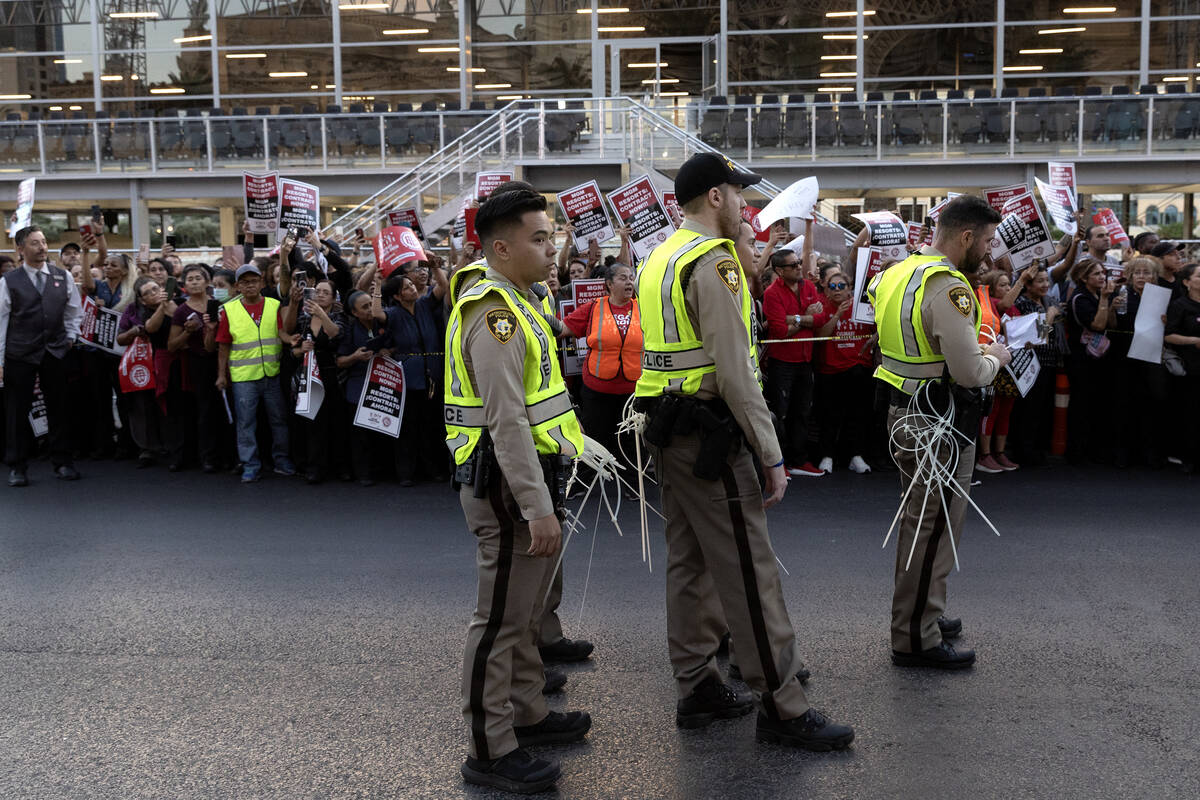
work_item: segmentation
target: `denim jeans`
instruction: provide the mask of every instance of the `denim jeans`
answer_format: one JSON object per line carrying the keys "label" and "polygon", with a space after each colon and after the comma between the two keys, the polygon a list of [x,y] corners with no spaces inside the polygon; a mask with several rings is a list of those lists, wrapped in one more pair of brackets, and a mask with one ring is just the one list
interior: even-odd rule
{"label": "denim jeans", "polygon": [[788,466],[799,466],[809,461],[808,446],[809,425],[813,401],[814,378],[811,362],[786,362],[771,358],[767,364],[767,392],[766,397],[770,410],[775,414],[778,437]]}
{"label": "denim jeans", "polygon": [[276,466],[290,465],[288,441],[288,430],[283,396],[278,376],[251,381],[231,382],[236,409],[237,448],[244,470],[258,472],[261,468],[256,439],[257,421],[257,411],[260,401],[265,404],[272,435],[272,456]]}

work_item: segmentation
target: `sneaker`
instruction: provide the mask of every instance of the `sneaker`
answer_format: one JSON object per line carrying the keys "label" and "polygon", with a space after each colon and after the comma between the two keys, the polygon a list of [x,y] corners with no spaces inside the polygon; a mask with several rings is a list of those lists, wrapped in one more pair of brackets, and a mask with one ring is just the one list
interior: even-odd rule
{"label": "sneaker", "polygon": [[594,648],[593,644],[584,640],[570,640],[565,637],[548,645],[538,647],[543,663],[560,663],[577,662],[585,660],[589,657]]}
{"label": "sneaker", "polygon": [[851,727],[837,724],[815,709],[810,708],[800,717],[784,720],[772,720],[760,712],[757,719],[756,740],[763,743],[774,744],[820,752],[845,749],[854,739],[854,732]]}
{"label": "sneaker", "polygon": [[978,459],[976,466],[976,470],[990,474],[997,474],[1004,471],[1003,467],[989,454]]}
{"label": "sneaker", "polygon": [[542,721],[534,725],[526,726],[514,726],[513,730],[520,748],[540,745],[565,744],[581,741],[590,729],[592,723],[589,713],[580,711],[562,712],[550,711]]}
{"label": "sneaker", "polygon": [[248,483],[258,482],[261,478],[259,470],[247,469],[242,472],[241,482],[245,484]]}
{"label": "sneaker", "polygon": [[819,477],[826,473],[812,465],[811,462],[805,462],[799,466],[789,466],[787,469],[788,474],[792,476]]}
{"label": "sneaker", "polygon": [[824,473],[832,473],[833,469],[833,462],[831,457],[825,457],[819,462],[818,469]]}
{"label": "sneaker", "polygon": [[719,719],[730,719],[746,715],[754,708],[750,697],[740,695],[716,678],[710,677],[702,681],[689,696],[678,701],[676,720],[678,727],[688,729],[704,727]]}
{"label": "sneaker", "polygon": [[561,775],[561,770],[557,761],[535,758],[525,751],[519,748],[500,758],[485,760],[468,757],[460,769],[466,783],[493,787],[506,791],[521,794],[533,794],[551,788]]}
{"label": "sneaker", "polygon": [[871,467],[859,454],[852,457],[849,463],[850,470],[858,474],[865,474],[871,472]]}
{"label": "sneaker", "polygon": [[1019,465],[1009,459],[1005,453],[1002,453],[994,458],[995,462],[1005,471],[1013,471],[1019,469]]}
{"label": "sneaker", "polygon": [[288,477],[296,475],[297,473],[295,466],[289,461],[281,461],[275,463],[274,469],[274,473],[281,476]]}

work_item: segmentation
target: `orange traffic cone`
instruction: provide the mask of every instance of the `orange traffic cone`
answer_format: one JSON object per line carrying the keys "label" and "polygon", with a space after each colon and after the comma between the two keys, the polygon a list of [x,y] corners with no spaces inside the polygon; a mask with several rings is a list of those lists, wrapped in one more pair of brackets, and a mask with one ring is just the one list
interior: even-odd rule
{"label": "orange traffic cone", "polygon": [[1065,373],[1061,372],[1056,375],[1055,388],[1055,403],[1051,444],[1051,454],[1058,456],[1065,454],[1067,445],[1067,418],[1069,402],[1070,388],[1068,377]]}

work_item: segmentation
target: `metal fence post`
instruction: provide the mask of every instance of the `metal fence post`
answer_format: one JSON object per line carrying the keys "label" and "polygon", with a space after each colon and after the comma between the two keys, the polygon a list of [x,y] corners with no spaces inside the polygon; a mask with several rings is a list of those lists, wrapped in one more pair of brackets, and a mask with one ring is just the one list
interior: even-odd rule
{"label": "metal fence post", "polygon": [[380,149],[380,165],[381,169],[386,169],[386,153],[387,149],[385,137],[385,131],[384,118],[383,114],[378,114],[379,143]]}
{"label": "metal fence post", "polygon": [[1154,126],[1154,97],[1150,96],[1148,102],[1147,120],[1146,129],[1146,155],[1152,155],[1152,146]]}
{"label": "metal fence post", "polygon": [[1084,123],[1084,101],[1082,97],[1078,100],[1077,129],[1077,155],[1082,157],[1083,153]]}
{"label": "metal fence post", "polygon": [[948,135],[949,129],[948,106],[948,101],[943,100],[942,105],[943,116],[942,119],[942,155],[944,161],[948,156]]}
{"label": "metal fence post", "polygon": [[815,161],[816,157],[816,107],[810,107],[810,151],[811,159]]}
{"label": "metal fence post", "polygon": [[157,148],[154,121],[150,120],[148,123],[150,135],[149,140],[151,171],[156,173],[157,169]]}
{"label": "metal fence post", "polygon": [[1015,100],[1010,99],[1010,127],[1009,156],[1010,158],[1014,157],[1015,151],[1015,123],[1016,119],[1015,106],[1016,105]]}
{"label": "metal fence post", "polygon": [[545,100],[540,100],[538,108],[538,120],[537,124],[538,144],[538,160],[545,160],[546,145],[545,142],[545,125],[546,121],[545,110]]}
{"label": "metal fence post", "polygon": [[41,174],[47,174],[45,155],[44,138],[44,121],[39,121],[36,128],[38,141],[39,159]]}
{"label": "metal fence post", "polygon": [[98,120],[93,119],[91,124],[93,133],[93,145],[95,164],[97,174],[101,173],[101,149],[99,137],[99,124]]}
{"label": "metal fence post", "polygon": [[207,169],[210,173],[213,171],[213,153],[211,131],[211,117],[207,116],[204,119],[204,123],[206,142],[206,147]]}
{"label": "metal fence post", "polygon": [[883,107],[881,102],[875,105],[876,125],[876,156],[877,160],[882,160],[882,117]]}
{"label": "metal fence post", "polygon": [[328,165],[327,140],[327,134],[326,117],[321,114],[320,121],[322,160],[322,168],[325,169]]}
{"label": "metal fence post", "polygon": [[262,136],[264,163],[264,170],[270,171],[270,157],[271,147],[269,131],[269,118],[265,115],[262,119],[263,134]]}

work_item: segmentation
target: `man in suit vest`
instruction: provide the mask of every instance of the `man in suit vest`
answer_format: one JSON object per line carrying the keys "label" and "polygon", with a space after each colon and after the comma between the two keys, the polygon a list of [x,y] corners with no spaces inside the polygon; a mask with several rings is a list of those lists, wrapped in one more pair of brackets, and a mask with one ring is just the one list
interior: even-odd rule
{"label": "man in suit vest", "polygon": [[56,476],[64,481],[80,478],[72,463],[66,414],[67,400],[65,357],[79,336],[82,313],[80,298],[70,273],[47,262],[47,244],[43,232],[34,225],[16,232],[15,242],[21,265],[0,279],[0,376],[5,392],[6,460],[10,467],[9,486],[28,486],[27,461],[33,447],[33,436],[29,419],[34,397],[35,381],[39,381],[46,408],[50,454]]}

